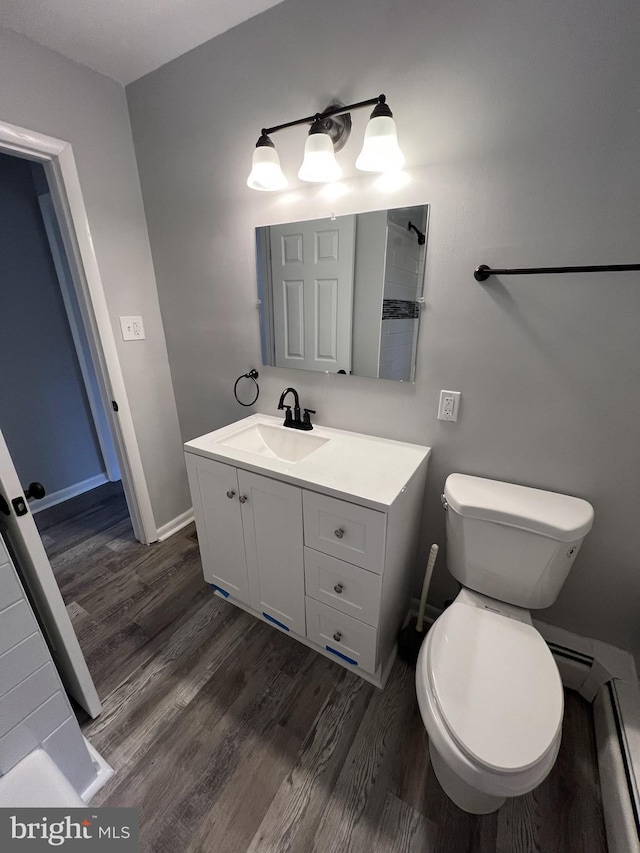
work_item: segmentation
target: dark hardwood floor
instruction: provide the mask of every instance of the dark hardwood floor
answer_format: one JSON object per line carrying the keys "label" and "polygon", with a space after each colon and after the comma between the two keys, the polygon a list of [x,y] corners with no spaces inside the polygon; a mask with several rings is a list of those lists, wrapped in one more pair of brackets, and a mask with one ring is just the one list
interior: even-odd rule
{"label": "dark hardwood floor", "polygon": [[83,722],[84,733],[117,771],[115,776],[93,801],[95,805],[134,806],[140,810],[141,850],[155,853],[194,851],[217,853],[348,853],[436,853],[606,853],[590,704],[567,690],[562,748],[553,772],[536,791],[508,802],[497,814],[476,818],[457,809],[441,790],[429,764],[427,739],[415,698],[414,672],[398,660],[385,691],[380,691],[344,669],[213,595],[203,581],[193,525],[162,543],[144,547],[134,541],[121,489],[112,484],[35,516],[105,710],[97,720]]}

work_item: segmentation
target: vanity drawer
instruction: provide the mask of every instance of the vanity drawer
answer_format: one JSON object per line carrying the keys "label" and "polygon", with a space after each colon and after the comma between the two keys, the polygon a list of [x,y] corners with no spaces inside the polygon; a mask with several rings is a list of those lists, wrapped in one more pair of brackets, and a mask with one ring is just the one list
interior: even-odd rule
{"label": "vanity drawer", "polygon": [[304,552],[305,578],[305,587],[306,595],[313,598],[374,627],[378,625],[379,610],[382,581],[381,575],[376,574],[312,549],[305,547]]}
{"label": "vanity drawer", "polygon": [[310,640],[333,654],[342,661],[373,674],[376,669],[377,630],[372,627],[311,598],[306,597],[307,636]]}
{"label": "vanity drawer", "polygon": [[386,514],[344,501],[311,492],[305,491],[303,495],[304,533],[305,545],[314,549],[369,570],[378,574],[382,574],[385,556]]}

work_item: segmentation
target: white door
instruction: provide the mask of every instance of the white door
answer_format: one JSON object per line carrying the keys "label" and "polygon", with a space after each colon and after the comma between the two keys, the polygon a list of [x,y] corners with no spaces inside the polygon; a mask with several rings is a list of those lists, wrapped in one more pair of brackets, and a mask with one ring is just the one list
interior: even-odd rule
{"label": "white door", "polygon": [[240,504],[237,471],[233,466],[203,458],[193,453],[185,453],[186,462],[205,580],[225,596],[249,604],[250,600]]}
{"label": "white door", "polygon": [[23,583],[32,602],[58,670],[67,691],[93,718],[101,712],[102,707],[55,578],[3,436],[0,430],[0,532],[4,538]]}
{"label": "white door", "polygon": [[355,246],[355,216],[343,216],[335,220],[325,219],[270,227],[273,294],[275,351],[275,365],[336,373],[341,370],[349,374],[351,367],[354,262]]}
{"label": "white door", "polygon": [[301,636],[305,636],[304,573],[303,557],[302,494],[299,488],[242,470],[238,470],[242,516],[251,600],[251,606],[272,623]]}

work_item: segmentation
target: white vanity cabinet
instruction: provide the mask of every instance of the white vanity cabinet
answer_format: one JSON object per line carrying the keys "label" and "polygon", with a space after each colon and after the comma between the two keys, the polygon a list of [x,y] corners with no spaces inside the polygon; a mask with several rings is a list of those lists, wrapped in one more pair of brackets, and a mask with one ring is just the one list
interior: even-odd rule
{"label": "white vanity cabinet", "polygon": [[251,606],[270,622],[299,635],[305,635],[304,576],[300,570],[303,558],[302,513],[302,492],[299,488],[259,475],[242,470],[238,470],[246,558],[248,571]]}
{"label": "white vanity cabinet", "polygon": [[187,453],[186,462],[205,580],[227,596],[232,596],[239,601],[249,604],[250,600],[247,565],[246,561],[237,470],[229,465],[209,461]]}
{"label": "white vanity cabinet", "polygon": [[[257,415],[185,444],[185,454],[205,578],[217,594],[273,625],[382,688],[395,658],[397,634],[407,613],[417,569],[416,555],[429,448],[317,427],[312,442],[269,416]],[[265,452],[261,450],[260,426],[267,424]]]}
{"label": "white vanity cabinet", "polygon": [[408,610],[415,567],[417,538],[424,486],[424,471],[419,469],[399,493],[386,512],[305,490],[303,496],[305,551],[305,603],[308,639],[361,673],[367,673],[383,683],[394,657],[397,633]]}
{"label": "white vanity cabinet", "polygon": [[286,630],[305,635],[304,576],[300,569],[303,557],[302,514],[302,496],[299,488],[222,463],[187,453],[186,458],[205,579],[224,596],[237,603],[244,603],[260,613],[266,620]]}

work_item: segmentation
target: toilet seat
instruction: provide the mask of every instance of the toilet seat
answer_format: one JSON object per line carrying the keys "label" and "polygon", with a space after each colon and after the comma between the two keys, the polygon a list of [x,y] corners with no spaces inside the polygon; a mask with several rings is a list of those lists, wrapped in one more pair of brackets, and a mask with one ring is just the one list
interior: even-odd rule
{"label": "toilet seat", "polygon": [[561,679],[552,655],[540,634],[529,624],[483,606],[456,601],[437,619],[428,635],[423,660],[427,670],[423,685],[430,693],[441,721],[456,746],[479,770],[484,769],[492,774],[520,774],[544,762],[549,754],[557,752],[563,717],[563,695]]}

